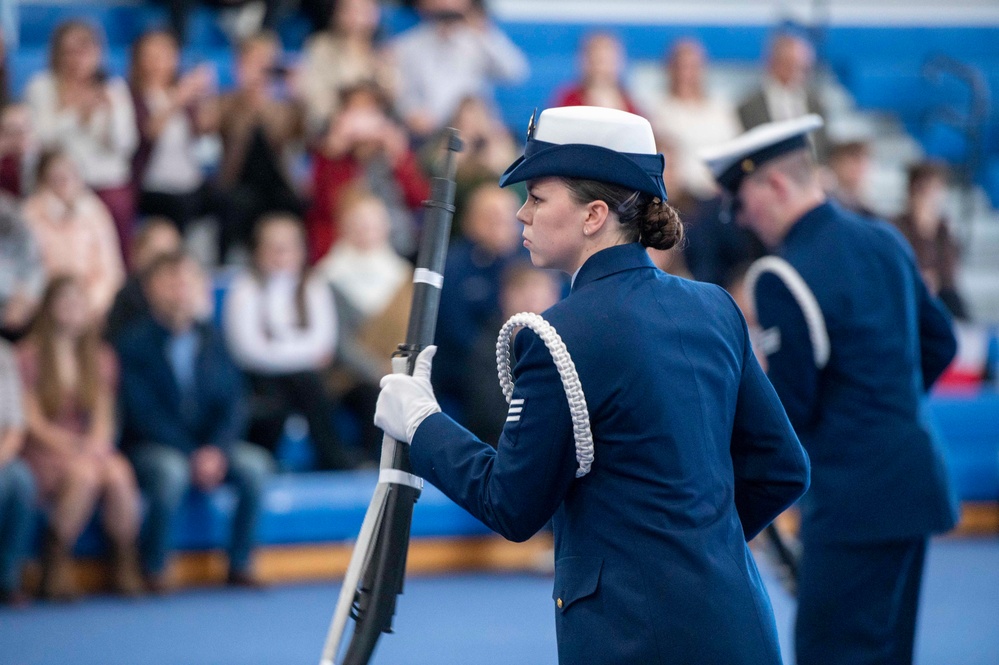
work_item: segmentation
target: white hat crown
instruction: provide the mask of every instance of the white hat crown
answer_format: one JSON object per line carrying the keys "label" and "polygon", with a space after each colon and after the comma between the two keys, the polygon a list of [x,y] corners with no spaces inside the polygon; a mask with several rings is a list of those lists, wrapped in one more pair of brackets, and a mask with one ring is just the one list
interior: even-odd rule
{"label": "white hat crown", "polygon": [[538,141],[561,145],[572,144],[592,145],[624,153],[641,154],[657,154],[656,144],[651,124],[643,117],[620,110],[585,106],[546,108],[538,118],[533,138]]}

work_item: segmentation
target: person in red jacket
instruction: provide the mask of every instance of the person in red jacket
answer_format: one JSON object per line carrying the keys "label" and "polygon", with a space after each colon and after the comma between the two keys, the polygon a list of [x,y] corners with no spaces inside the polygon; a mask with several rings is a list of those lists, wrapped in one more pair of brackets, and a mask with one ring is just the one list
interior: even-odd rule
{"label": "person in red jacket", "polygon": [[337,219],[340,200],[349,185],[360,183],[385,202],[390,212],[392,246],[403,256],[415,255],[417,222],[414,215],[429,194],[429,183],[410,148],[409,139],[404,129],[390,115],[390,102],[375,83],[362,83],[344,90],[340,109],[317,147],[313,162],[313,204],[306,218],[309,244],[309,260],[313,263],[326,254],[338,236]]}
{"label": "person in red jacket", "polygon": [[580,69],[582,73],[580,82],[572,87],[564,90],[558,95],[556,106],[577,106],[584,105],[611,108],[637,114],[638,110],[621,83],[625,60],[624,48],[619,39],[611,33],[600,32],[589,35],[583,42],[580,57]]}

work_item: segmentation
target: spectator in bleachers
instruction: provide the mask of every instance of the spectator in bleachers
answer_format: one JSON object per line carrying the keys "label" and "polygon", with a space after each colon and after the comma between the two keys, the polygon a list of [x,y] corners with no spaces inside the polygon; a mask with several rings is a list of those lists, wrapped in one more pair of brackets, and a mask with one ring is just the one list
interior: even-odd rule
{"label": "spectator in bleachers", "polygon": [[254,233],[252,267],[236,277],[225,300],[224,329],[230,353],[249,379],[254,404],[248,440],[273,452],[277,449],[287,418],[293,413],[301,413],[307,421],[319,468],[325,470],[351,468],[353,462],[333,426],[334,405],[325,391],[321,374],[331,363],[337,343],[338,327],[333,301],[323,279],[307,269],[304,229],[300,221],[287,215],[278,214],[261,218]]}
{"label": "spectator in bleachers", "polygon": [[118,368],[114,352],[100,340],[99,329],[91,317],[84,284],[75,277],[57,277],[49,284],[30,334],[18,344],[17,354],[22,382],[27,431],[24,455],[34,473],[48,509],[48,531],[43,548],[41,594],[45,598],[66,600],[78,594],[71,566],[72,549],[98,507],[104,529],[112,544],[112,588],[121,594],[136,595],[143,591],[136,544],[140,522],[140,497],[132,467],[117,448],[115,408]]}
{"label": "spectator in bleachers", "polygon": [[313,261],[323,256],[338,237],[338,221],[336,217],[340,197],[350,183],[358,182],[381,198],[388,207],[391,221],[391,242],[396,251],[405,256],[415,255],[417,230],[415,215],[429,194],[429,184],[410,148],[406,131],[392,118],[390,103],[381,89],[372,83],[361,83],[343,90],[340,109],[319,145],[313,160],[313,203],[307,219],[310,257]]}
{"label": "spectator in bleachers", "polygon": [[380,10],[377,0],[339,0],[333,3],[332,13],[322,31],[312,36],[306,45],[303,56],[301,75],[304,98],[307,106],[310,137],[324,134],[339,105],[342,91],[361,82],[375,81],[387,92],[395,89],[395,70],[387,54],[382,51],[378,41]]}
{"label": "spectator in bleachers", "polygon": [[581,79],[578,83],[558,93],[554,106],[577,106],[581,105],[607,107],[638,114],[637,108],[622,84],[626,58],[624,46],[614,34],[600,32],[586,36],[579,54],[579,63]]}
{"label": "spectator in bleachers", "polygon": [[37,174],[36,192],[23,203],[23,214],[38,243],[46,272],[51,276],[72,275],[81,279],[94,322],[103,320],[124,280],[124,268],[112,219],[106,206],[81,180],[77,167],[67,154],[59,149],[44,152],[39,159]]}
{"label": "spectator in bleachers", "polygon": [[434,382],[437,395],[465,412],[467,408],[469,378],[466,372],[469,355],[475,342],[493,317],[500,311],[499,292],[501,277],[508,265],[526,255],[521,240],[521,226],[516,216],[520,202],[514,193],[492,183],[482,185],[472,193],[460,219],[461,238],[451,244],[446,262],[436,337],[439,350],[434,363]]}
{"label": "spectator in bleachers", "polygon": [[0,195],[0,337],[15,341],[21,336],[30,322],[45,286],[46,277],[38,243],[25,221],[16,201],[5,195]]}
{"label": "spectator in bleachers", "polygon": [[138,210],[142,216],[162,216],[173,220],[182,231],[191,221],[210,214],[217,215],[222,206],[218,192],[205,178],[197,153],[198,141],[207,128],[208,121],[205,102],[214,90],[214,71],[207,65],[202,65],[181,76],[178,71],[179,51],[175,38],[167,31],[153,31],[142,35],[133,46],[130,68],[130,85],[140,137],[140,141],[133,163],[134,186],[139,193]]}
{"label": "spectator in bleachers", "polygon": [[666,62],[668,89],[651,113],[653,127],[658,135],[670,135],[677,148],[674,159],[680,162],[675,166],[680,181],[685,189],[703,198],[713,196],[715,192],[714,179],[697,155],[698,149],[734,138],[742,129],[735,107],[725,99],[710,94],[705,85],[706,54],[700,42],[690,38],[677,40],[670,49]]}
{"label": "spectator in bleachers", "polygon": [[281,51],[279,39],[272,33],[260,33],[241,42],[238,48],[237,67],[237,89],[218,99],[215,122],[223,143],[223,151],[218,178],[227,202],[221,223],[219,260],[224,261],[230,248],[247,243],[256,219],[269,212],[285,212],[301,217],[305,205],[296,190],[291,168],[304,135],[304,107],[298,99],[294,78],[279,62]]}
{"label": "spectator in bleachers", "polygon": [[43,147],[64,149],[79,168],[85,182],[106,206],[114,222],[121,250],[125,254],[135,213],[135,195],[131,180],[131,159],[139,143],[132,101],[126,83],[118,77],[109,77],[102,64],[103,55],[101,39],[95,28],[83,21],[74,20],[61,24],[52,35],[50,50],[50,69],[35,75],[28,84],[25,93],[38,138]]}
{"label": "spectator in bleachers", "polygon": [[[470,193],[486,182],[494,183],[518,155],[518,147],[502,119],[497,116],[494,109],[479,97],[467,97],[461,102],[455,115],[447,124],[448,128],[456,128],[463,143],[463,149],[457,156],[455,207],[460,214]],[[433,136],[420,148],[420,157],[425,172],[431,174],[440,173],[447,157],[447,132],[445,128]]]}
{"label": "spectator in bleachers", "polygon": [[397,254],[390,244],[390,215],[383,201],[369,191],[355,186],[341,197],[339,213],[341,236],[316,267],[334,290],[339,326],[339,339],[336,362],[329,375],[329,385],[340,401],[356,416],[361,428],[361,439],[364,450],[377,455],[381,441],[381,432],[372,421],[380,378],[391,372],[390,357],[400,343],[405,340],[412,297],[412,265]]}
{"label": "spectator in bleachers", "polygon": [[957,289],[957,273],[960,255],[959,248],[950,231],[950,223],[945,214],[945,206],[950,173],[946,165],[939,162],[928,161],[912,165],[908,172],[908,198],[905,212],[893,221],[907,238],[915,253],[917,264],[929,291],[941,300],[953,316],[959,319],[968,319],[968,313],[964,302]]}
{"label": "spectator in bleachers", "polygon": [[832,144],[829,151],[826,189],[828,194],[844,207],[867,217],[877,217],[876,213],[868,207],[864,199],[870,165],[870,145],[864,141],[848,141]]}
{"label": "spectator in bleachers", "polygon": [[24,444],[25,424],[21,394],[21,383],[12,349],[6,341],[0,340],[0,605],[18,606],[28,602],[21,585],[22,567],[31,544],[35,519],[36,488],[34,478],[29,468],[19,456]]}
{"label": "spectator in bleachers", "polygon": [[429,136],[454,114],[461,101],[471,95],[492,101],[492,87],[494,83],[513,83],[527,78],[528,66],[525,56],[500,29],[491,23],[482,3],[474,0],[419,0],[415,5],[422,19],[418,25],[399,36],[390,47],[399,72],[398,109],[411,133],[419,140]]}
{"label": "spectator in bleachers", "polygon": [[[825,115],[824,107],[817,93],[813,88],[811,80],[815,59],[815,52],[812,43],[798,30],[785,28],[776,34],[769,46],[765,72],[760,87],[742,102],[738,109],[741,124],[747,130],[766,122],[792,119],[811,113]],[[828,142],[824,129],[812,133],[813,146],[820,161],[826,157]]]}
{"label": "spectator in bleachers", "polygon": [[500,308],[485,326],[472,347],[466,369],[466,376],[469,393],[464,425],[481,440],[496,446],[508,415],[508,406],[497,378],[496,355],[497,336],[504,323],[515,314],[526,312],[540,314],[557,303],[561,296],[561,281],[555,272],[537,269],[527,259],[510,264],[502,275],[499,293]]}
{"label": "spectator in bleachers", "polygon": [[200,267],[182,252],[158,256],[144,273],[143,284],[152,315],[133,326],[118,341],[122,375],[121,398],[123,406],[123,445],[135,467],[139,483],[150,503],[143,534],[143,560],[150,589],[161,593],[171,588],[167,563],[175,521],[189,487],[208,493],[227,481],[232,483],[238,496],[229,547],[229,584],[258,587],[251,560],[264,485],[273,471],[273,460],[263,448],[242,441],[246,423],[247,403],[242,377],[226,350],[222,336],[209,324],[200,322],[205,295]]}
{"label": "spectator in bleachers", "polygon": [[184,45],[186,41],[188,20],[199,4],[235,13],[234,19],[236,36],[249,34],[264,29],[272,29],[276,27],[282,5],[282,0],[158,0],[161,4],[165,4],[169,11],[171,29],[179,44]]}
{"label": "spectator in bleachers", "polygon": [[0,191],[20,199],[25,196],[33,189],[35,171],[39,154],[39,148],[34,136],[29,108],[23,104],[9,104],[0,111]]}
{"label": "spectator in bleachers", "polygon": [[182,249],[182,239],[173,220],[163,217],[153,217],[144,220],[133,236],[132,243],[132,266],[123,286],[118,292],[107,317],[105,337],[113,342],[132,324],[143,319],[149,315],[149,305],[142,287],[142,275],[158,256],[177,252]]}

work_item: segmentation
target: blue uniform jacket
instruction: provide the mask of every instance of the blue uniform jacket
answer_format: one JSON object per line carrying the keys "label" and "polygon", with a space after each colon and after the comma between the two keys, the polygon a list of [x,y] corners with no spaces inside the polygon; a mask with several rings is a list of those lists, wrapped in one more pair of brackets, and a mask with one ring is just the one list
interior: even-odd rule
{"label": "blue uniform jacket", "polygon": [[[789,231],[777,253],[801,275],[821,313],[827,337],[810,330],[802,308],[783,280],[771,273],[762,275],[754,288],[759,322],[774,343],[768,354],[768,374],[812,462],[812,487],[801,502],[803,539],[832,542],[867,542],[913,538],[949,529],[955,524],[956,509],[942,458],[920,416],[921,398],[954,357],[956,345],[948,317],[927,292],[906,240],[889,224],[856,215],[827,202],[805,214]],[[822,368],[814,360],[816,347],[829,349]]]}
{"label": "blue uniform jacket", "polygon": [[627,244],[600,251],[580,268],[569,296],[544,314],[563,338],[580,376],[596,444],[592,471],[579,480],[569,410],[561,381],[543,341],[527,329],[517,335],[514,400],[523,400],[521,413],[509,417],[495,451],[442,413],[427,417],[419,427],[410,447],[413,469],[493,529],[511,540],[525,540],[552,518],[557,562],[553,595],[560,664],[765,664],[781,662],[772,610],[746,542],[803,493],[808,483],[808,462],[773,389],[754,358],[742,314],[722,288],[672,277],[655,268],[640,244]]}
{"label": "blue uniform jacket", "polygon": [[153,442],[174,447],[187,454],[204,445],[214,445],[226,451],[244,435],[247,417],[244,383],[240,373],[231,360],[221,337],[215,329],[208,325],[198,326],[199,348],[197,352],[194,385],[196,394],[188,396],[188,404],[183,409],[181,392],[166,355],[169,331],[150,317],[146,317],[128,328],[120,337],[117,345],[121,367],[121,398],[124,420],[123,447],[142,442]]}

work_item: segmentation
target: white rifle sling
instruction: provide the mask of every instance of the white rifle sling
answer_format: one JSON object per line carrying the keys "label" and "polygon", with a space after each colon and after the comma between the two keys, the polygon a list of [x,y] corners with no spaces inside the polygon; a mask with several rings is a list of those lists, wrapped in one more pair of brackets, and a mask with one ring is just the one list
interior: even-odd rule
{"label": "white rifle sling", "polygon": [[497,343],[497,366],[500,385],[507,402],[511,402],[514,386],[511,365],[511,342],[514,330],[520,327],[529,328],[537,334],[545,344],[553,359],[560,376],[568,401],[572,421],[578,467],[576,477],[581,477],[589,472],[594,458],[593,440],[587,406],[577,371],[563,341],[553,326],[539,315],[531,313],[520,313],[511,317],[501,328]]}

